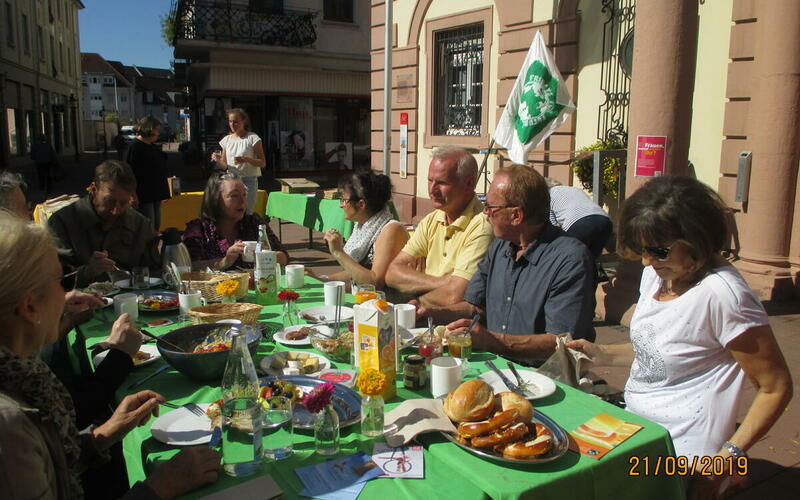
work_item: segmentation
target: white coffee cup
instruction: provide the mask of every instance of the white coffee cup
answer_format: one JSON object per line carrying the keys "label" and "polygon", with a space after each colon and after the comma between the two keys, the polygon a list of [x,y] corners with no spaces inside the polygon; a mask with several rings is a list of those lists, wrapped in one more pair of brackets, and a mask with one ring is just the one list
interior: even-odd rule
{"label": "white coffee cup", "polygon": [[434,399],[445,395],[460,385],[462,374],[462,360],[459,358],[446,356],[448,357],[438,357],[431,360],[431,389]]}
{"label": "white coffee cup", "polygon": [[304,287],[304,265],[300,264],[290,264],[285,266],[286,285],[289,288],[295,289]]}
{"label": "white coffee cup", "polygon": [[125,294],[120,294],[114,297],[114,308],[116,316],[118,317],[126,313],[130,315],[131,319],[136,320],[139,312],[137,299],[137,295],[132,293],[123,293]]}
{"label": "white coffee cup", "polygon": [[411,329],[415,327],[416,323],[416,306],[412,304],[395,304],[394,309],[396,317],[397,326],[407,329]]}
{"label": "white coffee cup", "polygon": [[191,290],[190,293],[178,293],[180,316],[187,316],[190,308],[206,305],[206,302],[202,295],[200,290]]}
{"label": "white coffee cup", "polygon": [[345,283],[341,281],[328,281],[323,284],[324,296],[324,303],[328,306],[333,306],[337,305],[337,294],[338,296],[338,301],[339,305],[344,305],[344,295]]}
{"label": "white coffee cup", "polygon": [[255,252],[257,244],[257,241],[244,241],[244,250],[242,256],[243,262],[254,262],[255,258]]}

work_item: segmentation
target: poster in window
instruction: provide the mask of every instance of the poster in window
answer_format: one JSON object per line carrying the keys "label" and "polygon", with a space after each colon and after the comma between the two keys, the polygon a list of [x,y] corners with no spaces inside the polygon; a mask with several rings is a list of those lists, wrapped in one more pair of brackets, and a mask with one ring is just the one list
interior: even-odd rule
{"label": "poster in window", "polygon": [[205,123],[207,132],[213,134],[225,134],[229,131],[227,121],[226,111],[232,108],[231,98],[217,97],[205,97]]}
{"label": "poster in window", "polygon": [[311,98],[292,98],[282,97],[280,101],[280,121],[281,161],[281,170],[308,170],[313,168],[314,149],[312,113],[313,105]]}
{"label": "poster in window", "polygon": [[325,145],[325,156],[327,163],[327,167],[331,169],[346,170],[352,170],[352,143],[326,142]]}

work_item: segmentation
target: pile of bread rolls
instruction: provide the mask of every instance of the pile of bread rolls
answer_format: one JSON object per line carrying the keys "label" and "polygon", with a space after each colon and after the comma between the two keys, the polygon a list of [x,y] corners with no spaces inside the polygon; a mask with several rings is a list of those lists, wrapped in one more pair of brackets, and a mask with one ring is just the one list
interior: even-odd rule
{"label": "pile of bread rolls", "polygon": [[457,426],[457,441],[471,447],[491,450],[507,458],[526,460],[541,456],[547,453],[553,445],[553,434],[545,425],[532,422],[533,408],[528,400],[514,392],[502,392],[495,395],[489,385],[480,379],[474,379],[463,383],[448,394],[444,402],[444,410],[447,415]]}

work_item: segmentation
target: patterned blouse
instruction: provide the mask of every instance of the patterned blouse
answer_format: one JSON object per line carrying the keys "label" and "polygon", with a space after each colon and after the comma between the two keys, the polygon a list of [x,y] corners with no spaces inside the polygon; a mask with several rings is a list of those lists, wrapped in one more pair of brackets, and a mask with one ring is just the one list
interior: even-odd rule
{"label": "patterned blouse", "polygon": [[[199,218],[188,222],[183,236],[183,240],[193,261],[220,259],[224,257],[227,251],[232,244],[220,233],[214,220],[206,218]],[[238,240],[247,241],[255,241],[258,237],[258,226],[267,222],[256,214],[246,214],[237,225]],[[279,240],[267,224],[267,234],[272,250],[279,252],[285,252]],[[241,255],[233,265],[250,269],[255,264],[243,262]]]}

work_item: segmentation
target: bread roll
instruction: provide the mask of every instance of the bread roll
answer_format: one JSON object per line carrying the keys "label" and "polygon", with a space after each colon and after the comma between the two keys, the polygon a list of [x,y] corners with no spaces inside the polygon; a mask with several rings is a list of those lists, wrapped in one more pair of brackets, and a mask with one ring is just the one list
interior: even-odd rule
{"label": "bread roll", "polygon": [[451,420],[457,423],[466,422],[474,422],[488,419],[493,413],[495,404],[493,391],[489,385],[480,379],[474,379],[465,382],[449,393],[444,401],[444,411]]}
{"label": "bread roll", "polygon": [[533,408],[530,402],[524,397],[512,392],[501,392],[496,395],[495,400],[495,407],[496,411],[505,411],[515,409],[519,412],[520,419],[525,422],[530,422],[533,417]]}

